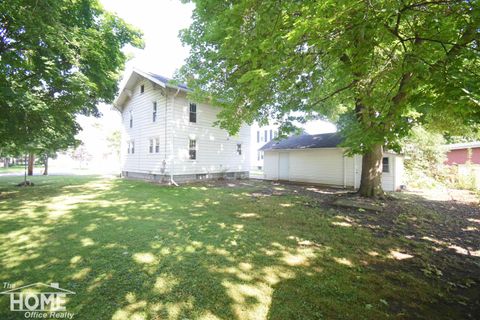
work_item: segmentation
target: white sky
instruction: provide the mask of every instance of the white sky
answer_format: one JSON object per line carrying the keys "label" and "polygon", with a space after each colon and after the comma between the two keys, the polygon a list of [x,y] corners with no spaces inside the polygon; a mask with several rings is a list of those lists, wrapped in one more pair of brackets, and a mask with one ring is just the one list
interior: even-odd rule
{"label": "white sky", "polygon": [[[175,70],[181,67],[188,54],[188,48],[183,47],[178,37],[179,31],[189,26],[191,22],[191,17],[194,6],[190,4],[183,4],[178,0],[100,0],[106,10],[114,12],[128,23],[140,29],[144,34],[145,48],[141,50],[132,48],[125,48],[126,52],[134,57],[126,64],[126,75],[134,67],[146,71],[157,73],[171,78]],[[104,127],[103,132],[108,132],[120,128],[120,117],[118,112],[113,110],[111,106],[102,105],[98,107],[104,116],[99,119],[89,119],[85,117],[79,117],[79,121],[84,130],[81,135],[81,139],[85,141],[87,148],[99,149],[91,152],[101,152],[102,146],[88,143],[95,140],[99,133],[98,128],[91,127],[93,123],[101,123]],[[321,121],[312,121],[303,126],[308,133],[312,134],[335,131],[335,126],[329,123]]]}
{"label": "white sky", "polygon": [[178,36],[180,30],[188,28],[191,23],[191,17],[194,6],[191,4],[183,4],[178,0],[100,0],[106,10],[114,12],[128,23],[140,29],[144,33],[145,49],[141,50],[131,48],[126,51],[135,54],[135,57],[127,63],[127,69],[133,66],[142,70],[157,73],[171,78],[176,69],[181,67],[185,59],[188,55],[188,48],[182,46],[181,42]]}

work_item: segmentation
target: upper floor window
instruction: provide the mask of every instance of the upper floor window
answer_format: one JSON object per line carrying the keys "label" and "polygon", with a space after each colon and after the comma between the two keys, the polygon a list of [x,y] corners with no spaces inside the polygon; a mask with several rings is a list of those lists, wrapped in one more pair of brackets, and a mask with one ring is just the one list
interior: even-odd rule
{"label": "upper floor window", "polygon": [[265,130],[264,133],[264,141],[267,142],[268,142],[268,130]]}
{"label": "upper floor window", "polygon": [[196,159],[196,140],[194,139],[190,139],[189,142],[189,159],[194,160]]}
{"label": "upper floor window", "polygon": [[152,118],[153,122],[156,122],[157,116],[157,102],[153,102],[153,107]]}
{"label": "upper floor window", "polygon": [[197,105],[194,103],[190,103],[189,108],[190,108],[189,115],[189,121],[193,123],[196,123],[197,121]]}
{"label": "upper floor window", "polygon": [[270,140],[274,139],[273,138],[273,131],[271,128],[269,134],[270,132]]}
{"label": "upper floor window", "polygon": [[129,118],[130,116],[129,121],[129,125],[131,129],[133,126],[133,114],[131,110],[129,113]]}
{"label": "upper floor window", "polygon": [[278,136],[278,132],[276,129],[274,132],[274,138],[277,138]]}
{"label": "upper floor window", "polygon": [[143,94],[145,90],[145,86],[142,84],[140,87],[140,93]]}
{"label": "upper floor window", "polygon": [[383,157],[382,162],[382,172],[384,173],[388,173],[390,172],[389,163],[389,158],[387,157]]}
{"label": "upper floor window", "polygon": [[260,141],[260,131],[257,131],[257,143],[261,142]]}
{"label": "upper floor window", "polygon": [[160,145],[160,140],[161,139],[157,138],[155,140],[155,153],[159,153]]}
{"label": "upper floor window", "polygon": [[238,155],[241,155],[242,153],[242,145],[241,144],[237,144],[237,150],[236,151]]}
{"label": "upper floor window", "polygon": [[131,142],[131,153],[134,154],[135,152],[135,144],[133,140]]}

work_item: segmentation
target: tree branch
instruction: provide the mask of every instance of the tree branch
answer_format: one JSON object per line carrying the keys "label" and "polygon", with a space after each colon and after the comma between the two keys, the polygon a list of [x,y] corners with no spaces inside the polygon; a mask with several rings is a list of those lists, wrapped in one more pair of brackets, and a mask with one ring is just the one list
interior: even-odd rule
{"label": "tree branch", "polygon": [[433,5],[445,5],[458,3],[462,3],[465,1],[461,0],[448,1],[446,0],[442,0],[438,1],[426,1],[418,3],[414,3],[405,6],[399,11],[402,12],[420,7],[423,7]]}
{"label": "tree branch", "polygon": [[324,102],[329,99],[341,92],[342,92],[350,88],[355,84],[357,83],[357,80],[354,80],[349,84],[334,91],[322,98],[313,103],[312,106],[314,106],[320,103]]}

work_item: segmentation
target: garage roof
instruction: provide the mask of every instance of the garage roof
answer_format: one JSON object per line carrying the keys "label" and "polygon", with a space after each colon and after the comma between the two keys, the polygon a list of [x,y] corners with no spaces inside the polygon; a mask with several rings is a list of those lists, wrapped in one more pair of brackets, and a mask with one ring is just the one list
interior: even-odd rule
{"label": "garage roof", "polygon": [[310,135],[306,134],[294,136],[289,137],[285,139],[277,141],[276,140],[272,140],[266,144],[262,148],[258,149],[262,151],[270,150],[293,149],[325,148],[334,148],[338,146],[343,140],[339,133],[327,133],[323,134]]}

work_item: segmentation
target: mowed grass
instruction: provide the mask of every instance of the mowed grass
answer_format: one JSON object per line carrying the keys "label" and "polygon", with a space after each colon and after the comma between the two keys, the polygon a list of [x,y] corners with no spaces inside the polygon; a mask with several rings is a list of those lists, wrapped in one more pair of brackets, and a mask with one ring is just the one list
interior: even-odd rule
{"label": "mowed grass", "polygon": [[[449,319],[458,317],[454,310],[438,305],[448,295],[437,282],[426,279],[419,274],[395,270],[395,266],[403,262],[392,257],[391,250],[402,250],[403,239],[377,238],[365,229],[350,226],[335,210],[310,206],[307,198],[293,195],[272,196],[251,194],[256,190],[246,182],[243,186],[206,187],[199,185],[176,187],[160,186],[143,182],[101,177],[32,177],[36,187],[21,188],[14,186],[21,177],[0,178],[0,282],[9,282],[17,286],[38,282],[47,283],[58,282],[61,287],[77,293],[68,297],[67,310],[75,313],[75,319],[384,319],[388,317],[398,319]],[[20,314],[9,311],[9,296],[0,296],[0,319],[17,319]]]}

